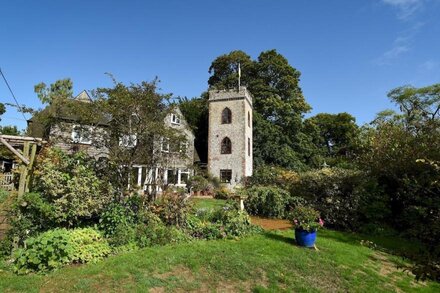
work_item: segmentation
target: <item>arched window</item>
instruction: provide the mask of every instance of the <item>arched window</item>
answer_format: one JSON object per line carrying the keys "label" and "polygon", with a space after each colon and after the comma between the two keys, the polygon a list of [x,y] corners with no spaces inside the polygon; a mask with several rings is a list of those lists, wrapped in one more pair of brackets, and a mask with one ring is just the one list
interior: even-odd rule
{"label": "arched window", "polygon": [[248,110],[248,127],[251,127],[251,120],[250,113]]}
{"label": "arched window", "polygon": [[222,124],[230,124],[232,121],[232,114],[230,109],[226,107],[222,112]]}
{"label": "arched window", "polygon": [[227,137],[226,137],[222,140],[221,145],[221,154],[231,154],[232,148],[231,140]]}

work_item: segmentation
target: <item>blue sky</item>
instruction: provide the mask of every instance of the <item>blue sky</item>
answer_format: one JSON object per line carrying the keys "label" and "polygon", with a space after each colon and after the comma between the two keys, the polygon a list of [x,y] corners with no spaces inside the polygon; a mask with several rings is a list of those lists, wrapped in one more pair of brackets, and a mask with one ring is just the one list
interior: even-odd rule
{"label": "blue sky", "polygon": [[[42,107],[33,91],[33,86],[42,81],[48,84],[62,78],[69,77],[73,80],[75,93],[112,84],[104,72],[111,72],[118,80],[129,83],[160,78],[162,91],[179,96],[195,97],[207,89],[208,69],[214,57],[239,49],[256,58],[261,51],[275,48],[288,59],[290,63],[302,73],[301,84],[305,97],[314,109],[310,114],[348,112],[355,116],[359,125],[371,121],[377,112],[393,106],[387,100],[386,93],[399,85],[423,86],[440,82],[440,0],[239,0],[79,1],[32,1],[17,0],[2,2],[0,6],[0,65],[20,103],[35,107]],[[22,128],[26,125],[22,116],[9,107],[0,124],[14,124]],[[0,102],[14,102],[4,83],[0,79]]]}

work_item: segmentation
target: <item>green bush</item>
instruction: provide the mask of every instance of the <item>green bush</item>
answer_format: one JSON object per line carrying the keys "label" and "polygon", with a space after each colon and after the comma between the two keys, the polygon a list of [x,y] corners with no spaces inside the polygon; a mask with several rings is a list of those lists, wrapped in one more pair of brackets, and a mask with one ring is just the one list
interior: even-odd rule
{"label": "green bush", "polygon": [[217,199],[229,199],[230,197],[230,191],[224,187],[222,187],[220,188],[215,190],[214,193],[214,198]]}
{"label": "green bush", "polygon": [[227,206],[222,208],[217,209],[213,214],[212,222],[216,223],[221,224],[221,229],[224,234],[228,237],[239,237],[248,235],[261,230],[257,227],[251,224],[250,218],[247,212],[236,209],[230,206]]}
{"label": "green bush", "polygon": [[210,218],[206,218],[206,214],[204,213],[197,215],[198,214],[188,216],[186,224],[186,229],[189,235],[194,238],[210,240],[217,239],[225,238],[226,236],[222,223],[215,223],[210,221]]}
{"label": "green bush", "polygon": [[165,225],[176,226],[184,226],[186,217],[191,210],[192,206],[191,202],[185,197],[177,194],[165,193],[157,200],[150,206],[151,211],[159,217]]}
{"label": "green bush", "polygon": [[136,226],[135,239],[136,242],[139,247],[146,247],[158,245],[164,245],[172,243],[177,243],[189,241],[190,237],[177,227],[173,226],[165,226],[162,222],[156,223],[153,222],[147,225],[143,224],[139,224]]}
{"label": "green bush", "polygon": [[244,204],[246,209],[250,214],[273,218],[281,218],[285,216],[287,207],[290,201],[290,195],[287,191],[280,188],[269,186],[254,186],[243,191],[246,197]]}
{"label": "green bush", "polygon": [[117,232],[118,227],[130,226],[134,221],[134,217],[135,217],[134,213],[130,209],[123,205],[119,203],[112,203],[101,215],[99,221],[99,228],[103,231],[105,236],[110,237]]}
{"label": "green bush", "polygon": [[195,192],[203,192],[208,191],[208,190],[210,187],[208,179],[204,178],[203,176],[197,175],[190,178],[189,187]]}
{"label": "green bush", "polygon": [[68,230],[70,235],[70,242],[74,250],[72,262],[79,263],[95,262],[101,259],[109,254],[111,250],[106,240],[102,236],[99,232],[91,228],[79,228],[81,229]]}
{"label": "green bush", "polygon": [[70,230],[64,229],[58,229],[50,230],[35,237],[27,239],[25,248],[17,250],[15,253],[14,270],[20,274],[26,274],[30,272],[44,272],[56,269],[70,263],[79,263],[94,262],[101,259],[110,253],[110,248],[108,244],[98,231],[88,228]]}
{"label": "green bush", "polygon": [[9,220],[10,228],[7,233],[9,238],[14,240],[17,245],[22,245],[26,238],[37,235],[39,233],[56,227],[56,212],[54,207],[43,198],[41,194],[37,193],[26,193],[20,198],[16,198],[10,211]]}
{"label": "green bush", "polygon": [[81,225],[85,222],[92,221],[97,217],[112,200],[112,189],[108,182],[99,178],[94,168],[94,159],[81,152],[73,154],[67,154],[56,148],[47,148],[41,152],[38,157],[34,173],[34,180],[35,190],[40,193],[43,200],[52,206],[54,214],[53,220],[57,226],[72,227],[76,227]]}
{"label": "green bush", "polygon": [[372,190],[367,191],[367,186],[369,186],[369,180],[366,174],[360,171],[335,168],[326,168],[317,170],[306,172],[300,174],[300,179],[292,185],[291,193],[304,198],[315,208],[319,211],[323,219],[327,225],[335,228],[349,230],[357,230],[361,225],[361,219],[366,216],[361,213],[361,211],[372,194]]}
{"label": "green bush", "polygon": [[9,192],[3,189],[0,189],[0,204],[2,204],[9,196]]}
{"label": "green bush", "polygon": [[130,225],[126,223],[122,223],[117,226],[111,235],[107,236],[108,241],[110,245],[114,247],[123,246],[134,242],[136,234],[135,227],[134,225]]}

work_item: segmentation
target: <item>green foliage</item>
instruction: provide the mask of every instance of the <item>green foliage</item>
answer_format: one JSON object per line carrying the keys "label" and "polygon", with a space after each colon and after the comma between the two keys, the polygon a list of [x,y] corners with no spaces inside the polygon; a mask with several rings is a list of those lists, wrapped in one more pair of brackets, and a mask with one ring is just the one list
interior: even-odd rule
{"label": "green foliage", "polygon": [[[0,103],[0,116],[4,114],[6,112],[6,108],[4,104],[2,103]],[[1,117],[0,120],[1,122]]]}
{"label": "green foliage", "polygon": [[214,198],[217,199],[221,199],[226,200],[230,198],[231,196],[231,194],[229,190],[225,187],[220,187],[214,191]]}
{"label": "green foliage", "polygon": [[[163,94],[158,91],[158,79],[148,82],[144,81],[137,84],[126,85],[113,79],[113,86],[108,88],[98,88],[95,93],[96,102],[93,103],[94,108],[100,109],[104,116],[112,118],[107,124],[106,131],[107,135],[103,136],[102,144],[108,149],[109,157],[109,165],[113,167],[105,172],[115,188],[121,195],[127,188],[127,180],[135,162],[152,168],[161,165],[169,164],[170,160],[175,159],[173,154],[166,155],[162,152],[156,152],[158,138],[168,138],[171,145],[178,145],[187,139],[179,130],[165,125],[165,119],[169,113],[173,112],[175,105],[171,103],[171,94]],[[130,147],[124,146],[117,142],[124,138],[128,139]],[[156,188],[152,188],[149,197],[153,201],[156,197]],[[182,159],[186,159],[186,151],[177,153]],[[135,180],[133,175],[131,179]]]}
{"label": "green foliage", "polygon": [[112,199],[112,189],[110,185],[98,177],[93,167],[93,160],[81,152],[71,155],[69,155],[58,149],[54,148],[47,148],[39,155],[35,171],[35,190],[40,192],[43,201],[50,205],[54,212],[53,219],[55,223],[62,226],[73,227],[79,224],[83,221],[87,221],[97,217],[98,215]]}
{"label": "green foliage", "polygon": [[240,211],[234,205],[227,204],[227,205],[213,209],[209,209],[205,208],[197,209],[195,213],[188,216],[186,221],[185,230],[194,238],[210,240],[234,237],[240,237],[252,234],[260,231],[261,230],[251,224],[249,215],[244,211]]}
{"label": "green foliage", "polygon": [[[360,212],[365,203],[369,201],[369,194],[366,189],[369,183],[366,174],[359,171],[336,168],[326,168],[322,169],[301,173],[298,181],[292,185],[291,194],[302,197],[310,204],[318,210],[326,223],[332,227],[341,229],[356,230],[359,228],[362,215]],[[374,194],[375,190],[369,190],[370,194]]]}
{"label": "green foliage", "polygon": [[134,221],[135,216],[133,211],[123,205],[119,203],[111,203],[103,212],[100,217],[99,222],[99,228],[103,231],[105,236],[111,236],[115,234],[118,229],[123,229],[123,227],[127,227],[131,225]]}
{"label": "green foliage", "polygon": [[177,194],[165,193],[151,205],[151,211],[157,215],[166,225],[172,225],[178,227],[184,225],[187,215],[191,209],[191,203],[186,197]]}
{"label": "green foliage", "polygon": [[91,228],[84,228],[80,229],[68,230],[70,235],[70,242],[72,246],[74,252],[72,256],[73,257],[72,261],[76,263],[96,262],[106,256],[110,253],[110,248],[106,240],[102,236],[99,232]]}
{"label": "green foliage", "polygon": [[61,101],[73,97],[73,85],[72,81],[68,78],[59,80],[49,86],[42,82],[34,86],[34,91],[40,100],[44,104],[51,104],[57,101]]}
{"label": "green foliage", "polygon": [[213,213],[209,210],[203,209],[199,209],[195,215],[191,215],[187,218],[186,225],[186,230],[190,236],[199,239],[204,239],[209,240],[225,238],[226,234],[223,229],[221,223],[215,223],[210,221]]}
{"label": "green foliage", "polygon": [[34,236],[40,232],[48,230],[56,227],[56,213],[54,207],[49,203],[45,199],[40,193],[26,193],[20,198],[16,198],[11,210],[11,214],[9,216],[10,229],[8,231],[8,237],[15,240],[13,241],[18,245],[22,245],[24,240],[30,236]]}
{"label": "green foliage", "polygon": [[331,114],[325,113],[321,113],[305,120],[305,127],[310,136],[315,132],[314,142],[325,156],[341,156],[346,159],[348,157],[354,152],[357,135],[358,127],[355,122],[355,118],[351,115],[347,113]]}
{"label": "green foliage", "polygon": [[289,219],[292,223],[295,229],[305,230],[310,232],[315,231],[322,227],[323,223],[319,216],[319,212],[311,207],[302,206],[298,206],[289,213]]}
{"label": "green foliage", "polygon": [[246,197],[245,202],[245,208],[250,214],[273,218],[280,218],[284,217],[289,202],[290,196],[289,192],[283,189],[277,187],[265,186],[255,186],[244,190],[244,193]]}
{"label": "green foliage", "polygon": [[110,247],[98,232],[90,228],[69,230],[65,229],[54,229],[41,234],[34,238],[27,239],[25,248],[17,250],[15,253],[14,270],[20,274],[26,274],[32,272],[44,272],[56,269],[70,263],[81,263],[98,261],[110,253]]}
{"label": "green foliage", "polygon": [[0,133],[4,135],[13,135],[18,136],[22,133],[18,130],[17,126],[9,125],[7,126],[0,126]]}
{"label": "green foliage", "polygon": [[3,189],[0,189],[0,204],[2,204],[9,196],[9,192]]}
{"label": "green foliage", "polygon": [[206,162],[207,161],[208,141],[208,119],[209,115],[208,110],[207,93],[202,93],[200,98],[194,98],[190,99],[184,98],[179,99],[179,108],[185,117],[185,119],[194,132],[195,136],[194,146],[201,161]]}
{"label": "green foliage", "polygon": [[133,224],[124,223],[120,223],[112,230],[112,234],[111,234],[107,236],[109,244],[114,247],[118,247],[128,245],[132,243],[135,243],[136,232],[135,227]]}
{"label": "green foliage", "polygon": [[190,240],[190,237],[184,233],[184,231],[174,226],[167,226],[161,222],[152,222],[148,224],[140,224],[136,226],[135,237],[136,242],[139,247],[146,247],[158,245],[164,245],[174,243],[186,242]]}
{"label": "green foliage", "polygon": [[221,209],[218,209],[214,212],[212,220],[215,223],[221,223],[224,232],[226,236],[231,237],[240,237],[251,234],[257,232],[261,230],[260,228],[252,225],[250,219],[249,215],[245,211],[241,211],[235,208],[227,206]]}
{"label": "green foliage", "polygon": [[209,180],[204,177],[199,175],[195,175],[190,178],[189,187],[195,192],[202,192],[209,191],[210,187]]}

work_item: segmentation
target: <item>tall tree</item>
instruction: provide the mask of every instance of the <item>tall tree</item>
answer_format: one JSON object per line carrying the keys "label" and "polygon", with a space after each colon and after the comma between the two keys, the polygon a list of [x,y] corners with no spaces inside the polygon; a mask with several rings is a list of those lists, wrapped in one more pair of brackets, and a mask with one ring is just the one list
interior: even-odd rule
{"label": "tall tree", "polygon": [[[359,160],[363,169],[368,170],[371,176],[377,178],[379,186],[384,191],[382,199],[387,205],[391,213],[383,221],[409,236],[418,237],[430,251],[430,256],[423,257],[415,272],[419,277],[428,277],[440,280],[440,249],[438,243],[440,236],[440,194],[438,162],[440,161],[440,94],[440,84],[422,88],[402,87],[393,90],[388,94],[389,98],[399,106],[400,112],[383,111],[375,120],[370,128],[363,131],[363,152]],[[376,218],[381,218],[384,209],[376,209]]]}
{"label": "tall tree", "polygon": [[335,114],[321,113],[305,120],[306,129],[310,129],[309,133],[313,133],[314,130],[318,136],[317,141],[318,147],[325,150],[326,156],[333,156],[340,155],[344,156],[348,155],[353,148],[357,134],[358,127],[355,122],[355,118],[351,115],[345,112],[343,113]]}
{"label": "tall tree", "polygon": [[58,80],[52,84],[48,87],[44,82],[38,83],[40,84],[35,85],[34,90],[40,100],[44,104],[51,104],[58,100],[64,100],[73,97],[73,84],[70,78]]}
{"label": "tall tree", "polygon": [[185,118],[189,125],[195,133],[195,142],[194,142],[196,150],[202,162],[207,162],[208,136],[208,123],[209,117],[207,100],[209,95],[205,92],[198,98],[189,99],[185,97],[179,99],[179,106]]}

